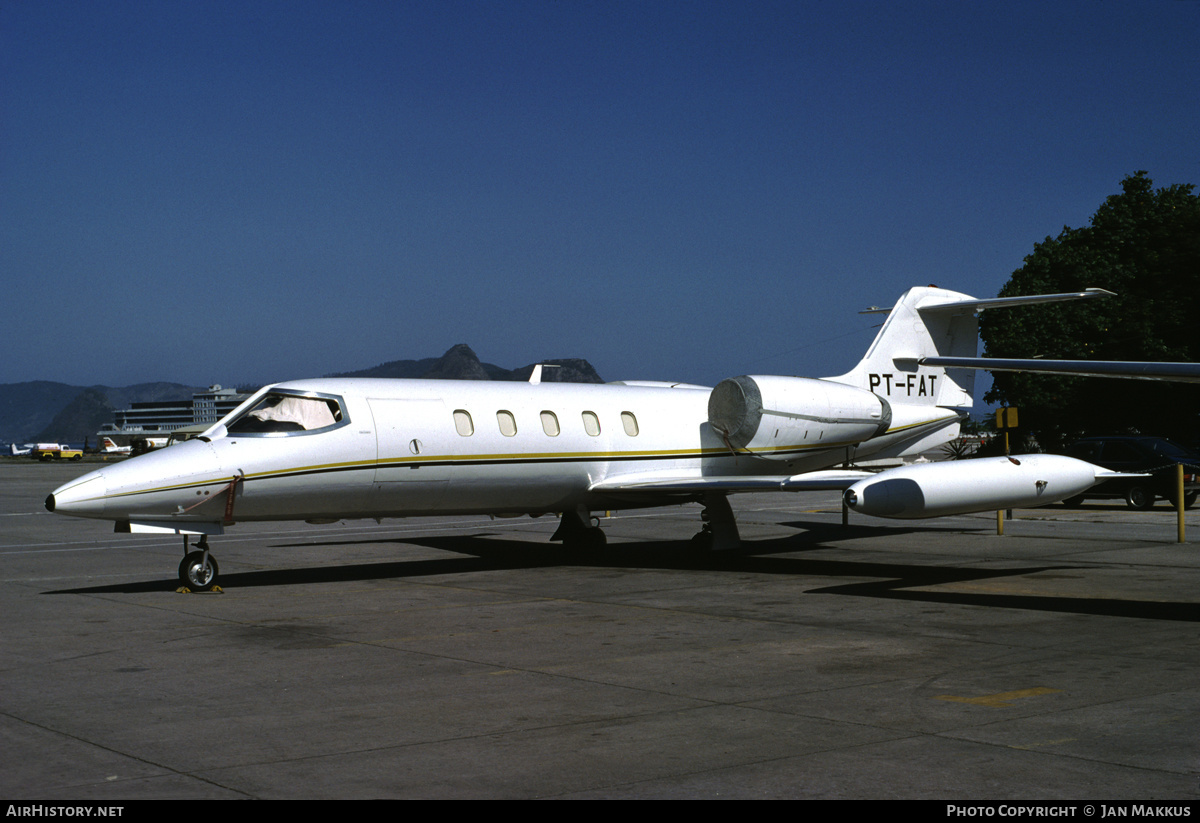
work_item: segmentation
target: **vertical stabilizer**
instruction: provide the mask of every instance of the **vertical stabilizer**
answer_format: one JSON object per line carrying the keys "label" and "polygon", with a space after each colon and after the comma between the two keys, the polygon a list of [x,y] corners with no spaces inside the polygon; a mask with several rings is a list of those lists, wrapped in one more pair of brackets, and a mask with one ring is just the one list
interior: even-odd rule
{"label": "vertical stabilizer", "polygon": [[968,407],[973,404],[974,371],[918,365],[919,358],[941,356],[976,357],[978,343],[977,300],[967,295],[934,287],[914,287],[905,293],[890,311],[886,320],[864,357],[850,372],[827,380],[866,389],[885,398],[893,405]]}

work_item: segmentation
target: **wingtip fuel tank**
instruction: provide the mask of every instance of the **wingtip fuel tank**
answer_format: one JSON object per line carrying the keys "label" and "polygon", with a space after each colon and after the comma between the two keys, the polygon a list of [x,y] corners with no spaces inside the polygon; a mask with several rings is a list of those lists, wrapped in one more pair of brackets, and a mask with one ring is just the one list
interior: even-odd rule
{"label": "wingtip fuel tank", "polygon": [[918,519],[1010,508],[1036,507],[1060,501],[1082,493],[1102,479],[1107,470],[1070,457],[1044,454],[978,459],[908,466],[889,470],[855,484],[845,491],[844,499],[850,510],[877,517],[903,519]]}

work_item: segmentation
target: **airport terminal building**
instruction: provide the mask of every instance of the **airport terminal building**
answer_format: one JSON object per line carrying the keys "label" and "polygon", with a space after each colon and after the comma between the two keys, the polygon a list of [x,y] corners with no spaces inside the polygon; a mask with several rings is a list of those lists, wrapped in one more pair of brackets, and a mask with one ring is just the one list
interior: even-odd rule
{"label": "airport terminal building", "polygon": [[129,440],[138,436],[165,436],[180,428],[198,425],[215,423],[235,408],[249,396],[214,384],[205,391],[196,393],[188,400],[145,402],[135,402],[130,409],[122,409],[114,411],[114,423],[106,426],[97,434],[101,437],[109,437],[120,445],[128,445]]}

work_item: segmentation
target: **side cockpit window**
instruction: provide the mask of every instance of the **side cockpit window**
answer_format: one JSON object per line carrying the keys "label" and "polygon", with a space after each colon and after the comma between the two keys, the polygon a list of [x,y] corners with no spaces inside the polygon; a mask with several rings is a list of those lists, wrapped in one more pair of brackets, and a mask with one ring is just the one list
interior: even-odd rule
{"label": "side cockpit window", "polygon": [[270,392],[251,408],[227,424],[227,432],[237,435],[310,433],[338,427],[348,422],[341,399],[337,397],[324,395],[296,395],[279,392]]}

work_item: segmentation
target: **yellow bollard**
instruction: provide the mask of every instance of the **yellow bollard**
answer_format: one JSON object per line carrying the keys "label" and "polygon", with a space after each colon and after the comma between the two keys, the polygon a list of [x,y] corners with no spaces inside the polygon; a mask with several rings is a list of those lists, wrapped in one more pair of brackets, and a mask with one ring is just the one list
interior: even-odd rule
{"label": "yellow bollard", "polygon": [[1185,510],[1184,493],[1184,468],[1182,463],[1177,463],[1176,470],[1176,498],[1177,520],[1177,542],[1181,544],[1185,542],[1185,523],[1184,514]]}

